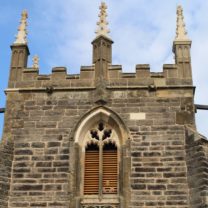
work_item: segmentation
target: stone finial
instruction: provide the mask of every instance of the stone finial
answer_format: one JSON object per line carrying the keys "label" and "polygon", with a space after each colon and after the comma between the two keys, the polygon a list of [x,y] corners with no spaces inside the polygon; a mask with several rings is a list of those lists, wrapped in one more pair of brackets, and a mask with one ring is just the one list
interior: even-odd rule
{"label": "stone finial", "polygon": [[36,54],[33,58],[33,68],[35,69],[39,69],[39,58]]}
{"label": "stone finial", "polygon": [[178,41],[184,41],[189,40],[188,35],[187,37],[187,32],[185,26],[184,18],[183,14],[183,10],[182,6],[179,5],[177,8],[177,22],[176,35],[175,40]]}
{"label": "stone finial", "polygon": [[23,10],[22,15],[21,13],[21,18],[20,25],[18,29],[18,34],[16,35],[16,39],[14,43],[15,44],[27,44],[27,31],[26,26],[27,28],[27,22],[28,14],[26,10]]}
{"label": "stone finial", "polygon": [[106,19],[107,15],[106,8],[107,10],[107,5],[103,2],[102,1],[100,8],[99,6],[100,12],[99,16],[98,14],[99,17],[99,21],[97,23],[98,27],[95,33],[97,34],[97,37],[101,35],[108,37],[108,33],[111,31],[107,28],[108,23]]}

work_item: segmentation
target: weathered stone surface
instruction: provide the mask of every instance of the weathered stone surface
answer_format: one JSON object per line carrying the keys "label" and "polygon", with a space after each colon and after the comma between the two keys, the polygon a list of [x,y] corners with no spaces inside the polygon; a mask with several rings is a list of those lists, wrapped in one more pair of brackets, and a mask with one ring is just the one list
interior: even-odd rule
{"label": "weathered stone surface", "polygon": [[[73,177],[68,177],[73,168],[70,164],[74,160],[72,152],[73,150],[73,142],[69,142],[71,136],[73,141],[72,133],[78,121],[84,116],[87,111],[96,107],[96,105],[89,92],[84,93],[77,91],[77,96],[75,100],[74,92],[57,92],[49,96],[45,92],[39,93],[33,92],[31,97],[23,96],[17,92],[17,96],[22,98],[13,103],[13,97],[8,97],[8,102],[15,115],[15,109],[24,109],[22,113],[18,113],[18,117],[11,118],[18,124],[24,120],[22,129],[12,126],[12,133],[14,137],[18,138],[15,143],[12,177],[11,190],[10,197],[11,201],[10,206],[12,208],[23,200],[29,201],[29,196],[33,196],[32,202],[25,206],[31,207],[36,206],[52,207],[53,203],[52,198],[45,201],[39,198],[40,194],[53,193],[53,196],[58,197],[61,192],[63,195],[63,200],[57,203],[65,207],[74,200],[74,193],[69,195],[69,190],[73,190],[72,183]],[[139,89],[133,89],[129,91],[114,90],[110,92],[111,98],[105,106],[111,108],[119,115],[130,130],[131,138],[131,145],[130,150],[132,163],[130,169],[127,170],[130,174],[129,182],[131,186],[129,192],[131,199],[128,206],[140,207],[147,206],[188,206],[189,192],[189,185],[187,181],[187,175],[185,153],[186,142],[184,135],[185,130],[183,126],[187,120],[180,112],[179,110],[192,114],[192,108],[188,107],[192,99],[188,99],[184,100],[179,93],[179,97],[158,97],[147,91],[144,93],[142,99],[138,98]],[[21,199],[21,191],[28,193]],[[19,194],[18,202],[15,194]],[[50,108],[42,107],[44,106],[50,106]],[[42,193],[34,194],[38,191]],[[15,205],[12,201],[16,200]],[[120,180],[128,180],[123,178]]]}
{"label": "weathered stone surface", "polygon": [[3,207],[8,207],[8,199],[10,187],[10,181],[12,169],[13,153],[13,141],[8,138],[7,137],[7,142],[6,139],[1,142],[0,147],[0,207],[5,208]]}

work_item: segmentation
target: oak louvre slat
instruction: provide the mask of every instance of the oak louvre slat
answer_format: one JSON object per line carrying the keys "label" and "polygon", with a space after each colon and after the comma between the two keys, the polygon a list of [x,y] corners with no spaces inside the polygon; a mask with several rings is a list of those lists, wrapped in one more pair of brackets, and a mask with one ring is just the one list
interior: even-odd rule
{"label": "oak louvre slat", "polygon": [[87,150],[85,156],[85,167],[84,190],[84,194],[98,194],[99,186],[99,151],[97,150]]}
{"label": "oak louvre slat", "polygon": [[117,164],[117,150],[116,148],[112,150],[104,150],[103,153],[103,193],[113,194],[117,193],[117,173],[118,169]]}

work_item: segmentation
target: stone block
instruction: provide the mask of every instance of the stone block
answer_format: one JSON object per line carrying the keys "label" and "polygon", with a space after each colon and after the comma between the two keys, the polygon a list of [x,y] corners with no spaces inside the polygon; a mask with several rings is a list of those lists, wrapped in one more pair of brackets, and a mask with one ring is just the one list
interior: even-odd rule
{"label": "stone block", "polygon": [[146,118],[146,114],[144,113],[130,113],[130,120],[145,120]]}
{"label": "stone block", "polygon": [[138,79],[145,78],[143,79],[147,78],[150,78],[150,65],[148,64],[137,64],[136,67],[136,76]]}
{"label": "stone block", "polygon": [[82,66],[80,72],[80,79],[88,79],[93,80],[95,75],[94,67],[92,66]]}
{"label": "stone block", "polygon": [[58,80],[56,79],[60,80],[64,80],[66,77],[67,69],[64,67],[55,67],[52,69],[52,73],[51,78],[53,80]]}
{"label": "stone block", "polygon": [[179,124],[193,124],[194,120],[193,121],[194,116],[193,118],[193,113],[185,111],[180,111],[182,112],[176,112],[176,123]]}

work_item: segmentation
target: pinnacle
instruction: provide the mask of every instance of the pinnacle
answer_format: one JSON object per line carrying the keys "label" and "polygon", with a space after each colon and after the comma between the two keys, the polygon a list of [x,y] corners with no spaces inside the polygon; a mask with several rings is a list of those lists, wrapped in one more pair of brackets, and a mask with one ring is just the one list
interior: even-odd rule
{"label": "pinnacle", "polygon": [[36,54],[33,58],[33,68],[35,69],[39,69],[39,58]]}
{"label": "pinnacle", "polygon": [[107,28],[108,23],[106,19],[107,15],[108,17],[106,10],[107,10],[107,6],[104,1],[103,3],[102,1],[100,8],[99,6],[100,12],[99,16],[98,14],[99,20],[97,23],[98,27],[95,33],[97,34],[97,37],[101,35],[108,37],[108,33],[111,31]]}
{"label": "pinnacle", "polygon": [[15,40],[14,44],[27,44],[27,31],[26,26],[27,28],[27,22],[28,14],[26,10],[23,10],[22,14],[21,15],[20,26],[19,24],[18,32],[16,36],[16,40]]}
{"label": "pinnacle", "polygon": [[184,18],[183,13],[183,9],[181,5],[180,4],[177,8],[177,20],[176,35],[175,40],[178,41],[185,41],[189,40],[188,35],[187,37],[187,32],[185,26]]}

